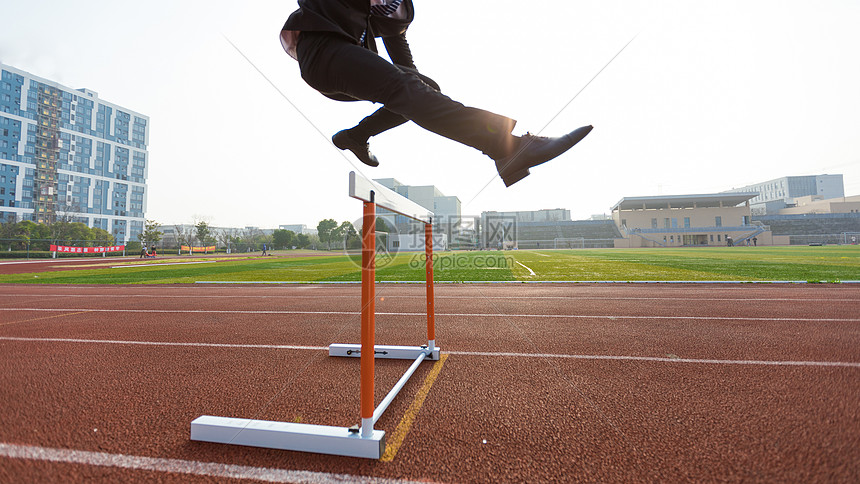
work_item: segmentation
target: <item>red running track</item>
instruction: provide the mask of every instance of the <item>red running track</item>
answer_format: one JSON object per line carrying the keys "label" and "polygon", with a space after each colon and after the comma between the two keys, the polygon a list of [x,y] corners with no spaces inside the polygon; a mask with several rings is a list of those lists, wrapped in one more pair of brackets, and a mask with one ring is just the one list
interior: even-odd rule
{"label": "red running track", "polygon": [[[404,480],[458,482],[685,481],[860,482],[860,285],[750,285],[520,284],[516,285],[437,285],[437,342],[448,357],[393,461],[386,462],[193,442],[189,440],[190,421],[203,414],[347,426],[358,422],[358,360],[329,358],[323,348],[332,342],[359,342],[359,286],[0,286],[0,482],[107,481],[211,482],[260,478],[277,482],[323,482]],[[377,290],[377,344],[419,344],[424,341],[423,286],[380,285]],[[376,426],[391,434],[409,408],[434,363],[423,364]],[[377,403],[402,374],[409,362],[377,362]]]}

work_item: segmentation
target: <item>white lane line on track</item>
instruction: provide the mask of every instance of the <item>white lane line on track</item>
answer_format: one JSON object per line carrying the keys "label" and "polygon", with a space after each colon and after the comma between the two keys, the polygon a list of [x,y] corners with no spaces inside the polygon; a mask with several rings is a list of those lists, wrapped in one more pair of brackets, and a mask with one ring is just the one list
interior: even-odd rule
{"label": "white lane line on track", "polygon": [[411,481],[382,478],[308,471],[279,469],[173,459],[136,456],[79,450],[50,448],[34,446],[0,443],[0,457],[104,467],[112,467],[140,471],[172,473],[188,475],[212,477],[220,479],[245,479],[278,483],[341,484],[345,482],[368,483],[407,483]]}
{"label": "white lane line on track", "polygon": [[[704,316],[700,315],[672,316],[600,315],[515,314],[495,313],[437,313],[436,317],[488,317],[564,319],[597,319],[620,320],[697,320],[720,321],[759,321],[782,322],[860,322],[860,318],[788,318],[766,317],[728,316]],[[81,308],[0,308],[0,311],[17,312],[67,312],[140,313],[193,314],[262,314],[285,315],[342,315],[353,316],[362,314],[357,311],[299,311],[277,310],[182,310],[160,309],[103,309]],[[376,316],[408,316],[427,317],[425,312],[376,312]]]}
{"label": "white lane line on track", "polygon": [[[634,361],[673,363],[778,366],[852,367],[860,369],[860,363],[850,362],[805,361],[757,360],[725,360],[637,356],[609,355],[546,354],[542,353],[488,352],[456,351],[444,351],[445,354],[463,356],[526,358],[541,358],[587,360]],[[327,346],[274,345],[252,344],[173,342],[133,341],[60,338],[8,337],[0,336],[0,341],[47,343],[103,344],[151,346],[182,347],[257,349],[269,349],[311,351],[329,351]]]}
{"label": "white lane line on track", "polygon": [[[753,285],[812,285],[821,283],[803,280],[628,280],[618,279],[616,280],[500,280],[495,281],[483,280],[474,280],[454,281],[438,280],[434,282],[438,286],[467,285],[505,286],[516,285],[541,285],[549,287],[556,285],[666,285],[695,285],[699,286],[714,285],[730,286]],[[268,285],[301,286],[305,285],[326,286],[360,285],[360,281],[214,281],[205,281],[197,280],[193,284],[206,285]],[[423,285],[425,281],[379,280],[376,285],[406,286],[413,285]],[[860,280],[842,280],[837,282],[842,285],[855,284],[860,284]],[[504,269],[502,267],[484,269]]]}
{"label": "white lane line on track", "polygon": [[518,261],[515,260],[516,263],[526,269],[527,269],[531,276],[536,276],[536,274],[532,269]]}
{"label": "white lane line on track", "polygon": [[328,351],[328,346],[273,345],[261,344],[241,344],[217,343],[173,342],[136,341],[132,340],[108,340],[86,339],[62,338],[9,337],[0,336],[0,341],[38,342],[55,343],[107,344],[118,345],[156,346],[179,347],[224,348],[247,349],[267,349],[290,350],[313,351]]}
{"label": "white lane line on track", "polygon": [[[615,296],[611,297],[591,296],[543,296],[514,295],[510,296],[481,296],[481,299],[505,300],[573,300],[619,301],[700,301],[763,302],[789,302],[845,302],[860,303],[860,299],[812,298],[714,298],[684,297],[631,297]],[[360,296],[356,287],[356,294],[336,295],[273,294],[249,295],[220,294],[216,295],[125,294],[98,294],[97,298],[125,298],[184,299],[205,299],[209,298],[224,299],[230,298],[245,299],[275,299],[279,298],[294,299],[320,299],[343,298],[355,298]],[[1,293],[0,297],[36,297],[43,298],[47,297],[92,298],[92,294],[22,293]],[[447,296],[436,294],[435,299],[475,299],[477,296]],[[394,295],[386,294],[385,298],[416,299],[417,295]],[[421,288],[422,296],[425,288]]]}
{"label": "white lane line on track", "polygon": [[854,367],[860,369],[860,363],[848,362],[804,361],[751,360],[726,360],[657,357],[637,356],[602,355],[576,355],[554,354],[527,354],[521,353],[449,351],[443,352],[454,355],[473,356],[516,357],[539,358],[547,358],[591,360],[638,361],[674,363],[717,364],[738,365],[792,366]]}

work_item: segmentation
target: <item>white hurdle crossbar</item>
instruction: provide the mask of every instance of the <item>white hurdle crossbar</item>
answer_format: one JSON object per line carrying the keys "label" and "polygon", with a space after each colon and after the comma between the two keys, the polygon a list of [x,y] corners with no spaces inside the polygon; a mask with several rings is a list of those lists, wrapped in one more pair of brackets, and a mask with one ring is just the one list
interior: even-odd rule
{"label": "white hurdle crossbar", "polygon": [[[426,360],[440,360],[440,350],[435,344],[435,302],[433,282],[432,243],[432,212],[389,189],[350,171],[349,178],[349,196],[363,201],[362,244],[362,285],[361,344],[330,344],[328,356],[360,357],[361,379],[360,391],[361,411],[361,425],[354,427],[340,427],[209,416],[201,416],[191,422],[191,440],[377,459],[381,458],[385,450],[385,432],[372,428],[422,362]],[[395,346],[375,345],[375,265],[376,251],[375,228],[377,206],[424,223],[425,229],[427,320],[428,343],[421,346]],[[374,409],[374,362],[376,358],[403,359],[415,360],[379,405]]]}

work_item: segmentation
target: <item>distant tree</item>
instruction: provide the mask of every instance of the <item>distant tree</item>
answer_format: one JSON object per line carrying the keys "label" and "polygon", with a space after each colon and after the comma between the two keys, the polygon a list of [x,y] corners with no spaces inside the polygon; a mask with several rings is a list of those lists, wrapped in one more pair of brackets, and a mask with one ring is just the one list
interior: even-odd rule
{"label": "distant tree", "polygon": [[7,222],[4,226],[3,238],[12,239],[9,246],[14,250],[22,250],[28,247],[32,239],[40,238],[36,232],[40,226],[31,221],[24,221],[20,222]]}
{"label": "distant tree", "polygon": [[11,214],[6,216],[5,220],[0,220],[0,238],[7,238],[10,228],[14,227],[17,223],[17,217],[13,214]]}
{"label": "distant tree", "polygon": [[237,245],[238,236],[237,238],[235,229],[221,229],[217,234],[217,240],[226,248],[232,252],[231,246]]}
{"label": "distant tree", "polygon": [[85,245],[92,240],[92,229],[83,223],[78,222],[68,223],[68,229],[67,233],[68,241],[74,245],[79,246]]}
{"label": "distant tree", "polygon": [[76,246],[80,247],[89,246],[106,246],[115,244],[115,237],[105,230],[98,228],[91,228],[80,222],[71,222],[60,217],[60,220],[50,224],[39,224],[32,221],[25,221],[17,222],[13,216],[6,219],[5,223],[0,223],[0,239],[7,240],[3,247],[15,249],[25,249],[29,245],[31,250],[49,250],[51,244]]}
{"label": "distant tree", "polygon": [[296,239],[296,246],[300,248],[306,248],[310,246],[311,240],[310,242],[310,237],[306,234],[301,233],[303,234],[297,234]]}
{"label": "distant tree", "polygon": [[255,250],[261,249],[265,245],[268,249],[272,249],[272,237],[269,235],[267,235],[260,230],[256,230],[254,233],[253,242],[253,246]]}
{"label": "distant tree", "polygon": [[294,232],[282,229],[275,229],[272,235],[273,245],[275,248],[288,249],[294,244],[295,238],[295,234]]}
{"label": "distant tree", "polygon": [[241,245],[242,241],[241,237],[237,235],[232,235],[229,240],[230,246],[233,248],[237,248]]}
{"label": "distant tree", "polygon": [[111,246],[115,244],[115,237],[107,231],[100,228],[92,228],[92,240],[95,246]]}
{"label": "distant tree", "polygon": [[84,223],[80,223],[80,217],[81,207],[79,202],[74,202],[69,200],[56,203],[53,212],[49,217],[50,223],[46,224],[50,233],[49,237],[52,244],[78,246],[83,246],[91,237],[91,233],[88,226]]}
{"label": "distant tree", "polygon": [[17,225],[17,220],[16,216],[12,214],[7,216],[5,220],[0,221],[0,249],[4,250],[9,249],[11,250],[13,239],[14,230]]}
{"label": "distant tree", "polygon": [[59,245],[82,246],[86,245],[92,238],[92,233],[90,228],[85,224],[78,222],[70,222],[63,220],[51,223],[48,229],[50,236],[51,243]]}
{"label": "distant tree", "polygon": [[201,220],[195,224],[195,235],[196,239],[200,242],[201,246],[206,246],[207,241],[211,239],[211,230],[209,224],[206,222]]}
{"label": "distant tree", "polygon": [[375,228],[377,232],[383,232],[387,233],[391,232],[384,218],[378,217],[376,220],[376,228]]}
{"label": "distant tree", "polygon": [[59,244],[64,245],[66,244],[61,244],[61,240],[67,239],[67,237],[69,230],[69,221],[61,219],[47,225],[49,232],[49,238],[51,244]]}
{"label": "distant tree", "polygon": [[186,227],[182,225],[174,225],[174,231],[176,238],[177,245],[182,246],[182,245],[193,246],[193,242],[194,238],[192,230],[186,229]]}
{"label": "distant tree", "polygon": [[[29,248],[36,250],[47,250],[48,242],[40,242],[40,239],[48,239],[50,236],[50,230],[47,226],[27,220],[19,222],[10,221],[4,224],[3,238],[12,239],[9,246],[14,250],[21,250]],[[32,240],[33,246],[30,246]]]}
{"label": "distant tree", "polygon": [[161,224],[160,224],[153,220],[146,220],[144,232],[137,235],[138,238],[142,244],[148,247],[152,247],[162,240],[163,232],[160,231]]}
{"label": "distant tree", "polygon": [[262,234],[259,229],[252,227],[248,227],[241,232],[241,242],[243,251],[247,251],[256,250],[258,241],[259,241]]}
{"label": "distant tree", "polygon": [[325,243],[330,251],[331,246],[330,246],[333,236],[333,232],[338,226],[337,222],[333,219],[325,219],[320,221],[317,227],[318,235],[321,243]]}
{"label": "distant tree", "polygon": [[346,221],[341,223],[342,224],[332,231],[332,240],[337,240],[342,248],[355,248],[360,245],[359,237],[352,223]]}

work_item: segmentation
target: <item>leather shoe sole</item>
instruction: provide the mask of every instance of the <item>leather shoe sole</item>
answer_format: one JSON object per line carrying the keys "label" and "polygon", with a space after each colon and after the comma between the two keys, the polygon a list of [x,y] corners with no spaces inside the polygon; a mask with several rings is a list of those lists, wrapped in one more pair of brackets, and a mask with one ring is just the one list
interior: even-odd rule
{"label": "leather shoe sole", "polygon": [[363,163],[374,168],[379,165],[379,161],[372,153],[369,148],[369,144],[359,142],[350,136],[348,130],[342,130],[332,136],[332,141],[335,146],[342,150],[349,150]]}

